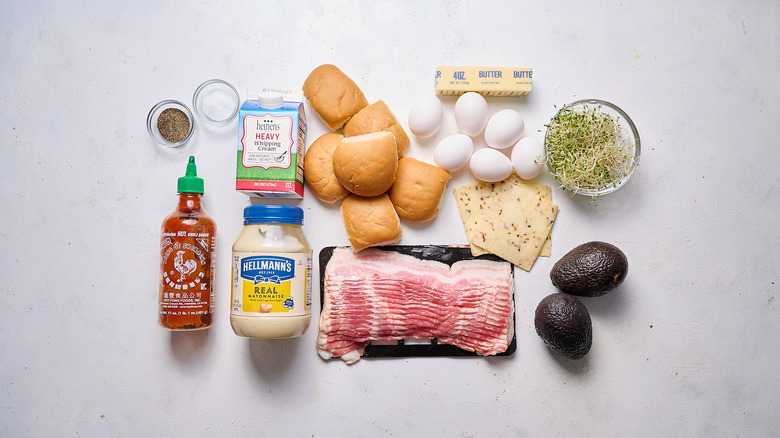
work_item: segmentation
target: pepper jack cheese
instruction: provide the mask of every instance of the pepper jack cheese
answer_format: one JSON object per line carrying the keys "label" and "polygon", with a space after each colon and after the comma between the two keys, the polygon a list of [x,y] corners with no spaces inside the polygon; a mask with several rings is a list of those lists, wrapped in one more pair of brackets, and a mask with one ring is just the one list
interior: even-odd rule
{"label": "pepper jack cheese", "polygon": [[516,182],[512,178],[496,183],[479,183],[457,187],[453,189],[467,236],[474,253],[482,250],[492,253],[511,262],[526,271],[530,270],[548,240],[553,222],[557,214],[558,207],[552,203],[547,195],[549,186],[527,184]]}
{"label": "pepper jack cheese", "polygon": [[525,67],[521,68],[507,67],[442,66],[438,66],[435,77],[435,91],[437,95],[450,95],[455,96],[470,92],[476,92],[485,96],[512,97],[528,95],[532,89],[532,69]]}
{"label": "pepper jack cheese", "polygon": [[[511,189],[514,184],[523,184],[515,174],[506,179],[503,184],[496,186],[493,190],[498,191]],[[538,190],[544,199],[542,202],[549,202],[552,198],[552,191],[549,185],[534,185],[533,187]],[[540,251],[539,256],[546,257],[551,256],[552,237],[552,233],[549,233]],[[489,252],[474,243],[471,243],[473,236],[469,236],[470,246],[471,251],[474,256],[478,256]],[[557,215],[557,206],[553,204],[553,207]]]}

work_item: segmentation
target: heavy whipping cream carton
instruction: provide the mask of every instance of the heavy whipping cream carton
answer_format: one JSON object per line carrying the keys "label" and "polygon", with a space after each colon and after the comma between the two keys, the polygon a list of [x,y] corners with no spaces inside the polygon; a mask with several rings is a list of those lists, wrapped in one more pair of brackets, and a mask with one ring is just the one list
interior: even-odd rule
{"label": "heavy whipping cream carton", "polygon": [[293,198],[303,198],[303,169],[306,129],[307,129],[302,92],[295,92],[265,89],[249,89],[248,97],[239,110],[239,122],[236,182],[236,189],[251,196]]}

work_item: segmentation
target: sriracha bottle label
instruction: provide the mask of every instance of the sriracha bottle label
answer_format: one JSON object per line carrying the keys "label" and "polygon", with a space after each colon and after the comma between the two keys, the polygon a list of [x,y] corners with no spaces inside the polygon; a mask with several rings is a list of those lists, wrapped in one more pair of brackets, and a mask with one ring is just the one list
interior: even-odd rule
{"label": "sriracha bottle label", "polygon": [[212,236],[207,232],[164,231],[161,243],[161,271],[160,316],[168,328],[179,329],[205,328],[210,325],[210,316],[213,311],[213,290],[211,285],[213,248]]}

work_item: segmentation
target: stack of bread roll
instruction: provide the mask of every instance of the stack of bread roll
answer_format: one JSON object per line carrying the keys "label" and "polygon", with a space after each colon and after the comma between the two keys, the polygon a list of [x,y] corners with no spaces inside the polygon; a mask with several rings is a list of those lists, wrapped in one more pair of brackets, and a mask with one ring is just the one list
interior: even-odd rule
{"label": "stack of bread roll", "polygon": [[428,222],[437,216],[450,173],[446,170],[405,155],[411,140],[384,101],[380,100],[370,104],[355,82],[335,66],[327,64],[315,68],[304,82],[303,91],[311,107],[333,131],[317,138],[306,151],[304,161],[304,175],[307,185],[315,196],[323,202],[333,204],[341,200],[341,215],[352,247],[356,251],[372,246],[391,244],[400,240],[402,234],[400,218],[413,222]]}

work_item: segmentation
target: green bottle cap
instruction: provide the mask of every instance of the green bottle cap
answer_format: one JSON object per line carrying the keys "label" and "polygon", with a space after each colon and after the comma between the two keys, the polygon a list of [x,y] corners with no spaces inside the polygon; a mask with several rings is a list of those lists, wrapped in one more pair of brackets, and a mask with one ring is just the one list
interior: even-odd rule
{"label": "green bottle cap", "polygon": [[204,182],[202,178],[197,177],[197,170],[194,156],[190,156],[185,176],[178,178],[178,193],[204,193]]}

